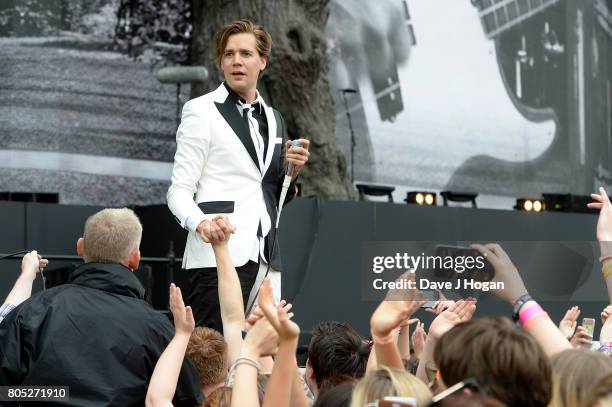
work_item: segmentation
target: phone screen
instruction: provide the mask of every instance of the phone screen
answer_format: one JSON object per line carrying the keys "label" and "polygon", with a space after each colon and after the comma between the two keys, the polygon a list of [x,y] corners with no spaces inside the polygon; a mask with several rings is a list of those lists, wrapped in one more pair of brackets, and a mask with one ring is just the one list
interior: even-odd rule
{"label": "phone screen", "polygon": [[[469,247],[440,245],[435,246],[435,255],[440,257],[443,267],[436,267],[435,272],[435,276],[441,278],[453,279],[458,278],[472,279],[478,281],[491,281],[494,276],[494,270],[492,265],[476,250]],[[452,267],[446,266],[450,264],[454,265]]]}
{"label": "phone screen", "polygon": [[595,325],[595,319],[591,318],[583,318],[583,320],[582,324],[585,328],[591,337],[592,338],[593,338]]}

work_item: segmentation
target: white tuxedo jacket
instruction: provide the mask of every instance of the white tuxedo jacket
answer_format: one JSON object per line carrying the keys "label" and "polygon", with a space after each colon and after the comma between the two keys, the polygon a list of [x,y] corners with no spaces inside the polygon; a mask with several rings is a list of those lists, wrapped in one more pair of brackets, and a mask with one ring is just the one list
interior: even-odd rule
{"label": "white tuxedo jacket", "polygon": [[[222,83],[215,91],[189,101],[183,107],[181,122],[176,135],[177,147],[172,176],[172,183],[167,194],[168,206],[181,226],[189,231],[183,259],[183,268],[217,267],[211,245],[204,242],[196,232],[197,225],[205,219],[211,219],[218,214],[227,214],[232,224],[236,226],[236,233],[231,236],[228,246],[234,266],[242,266],[249,260],[258,237],[258,228],[266,239],[267,257],[274,269],[281,270],[277,241],[273,251],[270,247],[275,231],[271,226],[275,222],[281,186],[284,175],[284,121],[277,111],[263,104],[268,126],[268,141],[264,164],[261,169],[250,133],[237,108],[235,100]],[[292,185],[288,192],[288,201],[295,193]]]}

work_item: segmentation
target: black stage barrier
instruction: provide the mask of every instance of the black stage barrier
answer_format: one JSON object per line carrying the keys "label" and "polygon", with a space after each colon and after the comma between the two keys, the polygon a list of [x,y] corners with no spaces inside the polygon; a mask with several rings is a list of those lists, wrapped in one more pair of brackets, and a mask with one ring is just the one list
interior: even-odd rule
{"label": "black stage barrier", "polygon": [[[296,320],[306,334],[321,320],[347,320],[363,334],[368,334],[368,320],[377,303],[361,300],[361,244],[370,241],[470,241],[477,242],[500,241],[577,241],[586,242],[595,240],[596,214],[536,213],[464,208],[430,207],[373,202],[334,201],[296,197],[283,211],[280,229],[280,242],[283,266],[283,296],[293,302]],[[44,255],[70,256],[75,254],[75,244],[82,231],[85,219],[100,209],[96,207],[33,203],[0,202],[3,230],[0,236],[0,253],[10,253],[27,249],[36,249]],[[173,280],[184,286],[185,274],[179,267],[187,233],[177,224],[166,206],[134,207],[143,224],[144,232],[141,248],[141,254],[154,260],[143,264],[151,267],[139,271],[139,277],[147,289],[153,305],[160,310],[167,307],[168,283]],[[571,303],[543,302],[553,320],[558,321],[570,305],[581,305],[582,316],[597,317],[605,305],[604,300]],[[20,259],[0,260],[0,300],[7,295],[18,274]],[[510,307],[486,295],[479,303],[477,314],[511,314]],[[50,261],[49,271],[75,262],[71,259]],[[420,313],[426,323],[432,320],[428,313]],[[36,279],[34,290],[41,290],[41,279]]]}

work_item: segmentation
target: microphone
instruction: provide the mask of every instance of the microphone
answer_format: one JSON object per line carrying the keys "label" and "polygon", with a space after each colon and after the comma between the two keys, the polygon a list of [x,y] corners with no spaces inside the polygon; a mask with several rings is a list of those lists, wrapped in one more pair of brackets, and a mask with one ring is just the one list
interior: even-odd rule
{"label": "microphone", "polygon": [[[293,173],[293,164],[289,163],[283,182],[279,202],[276,222],[274,226],[278,229],[279,222],[282,209],[284,201],[286,197]],[[297,139],[291,141],[291,147],[302,147],[302,145]]]}
{"label": "microphone", "polygon": [[[288,175],[291,178],[293,174],[293,165],[294,164],[290,163],[288,165],[286,176]],[[291,147],[303,147],[303,145],[297,139],[291,141]]]}

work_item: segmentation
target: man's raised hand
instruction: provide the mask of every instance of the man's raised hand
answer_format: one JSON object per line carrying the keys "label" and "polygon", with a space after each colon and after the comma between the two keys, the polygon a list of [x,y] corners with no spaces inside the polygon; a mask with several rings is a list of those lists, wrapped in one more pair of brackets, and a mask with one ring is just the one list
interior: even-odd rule
{"label": "man's raised hand", "polygon": [[196,231],[205,243],[217,242],[225,240],[225,235],[222,230],[215,222],[205,219],[197,226]]}
{"label": "man's raised hand", "polygon": [[38,254],[36,250],[34,250],[23,256],[21,264],[21,270],[22,274],[26,274],[33,279],[35,278],[36,274],[48,265],[48,260],[43,258]]}
{"label": "man's raised hand", "polygon": [[213,219],[212,223],[216,225],[221,231],[221,233],[217,235],[218,239],[214,238],[209,241],[214,246],[226,245],[230,238],[231,234],[235,233],[236,227],[230,223],[229,218],[225,215],[218,215]]}

